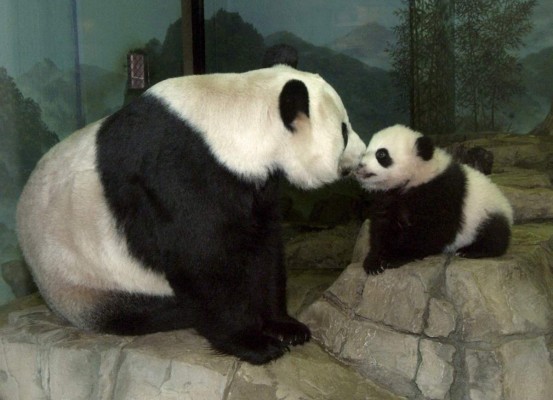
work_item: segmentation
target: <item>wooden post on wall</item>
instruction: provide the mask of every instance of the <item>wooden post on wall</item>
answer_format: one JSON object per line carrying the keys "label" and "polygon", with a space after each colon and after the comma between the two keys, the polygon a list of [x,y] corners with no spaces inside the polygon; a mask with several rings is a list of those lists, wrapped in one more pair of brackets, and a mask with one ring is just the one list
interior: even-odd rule
{"label": "wooden post on wall", "polygon": [[203,0],[181,0],[182,14],[183,55],[183,71],[184,75],[199,74],[205,73],[205,45],[204,22],[204,7]]}

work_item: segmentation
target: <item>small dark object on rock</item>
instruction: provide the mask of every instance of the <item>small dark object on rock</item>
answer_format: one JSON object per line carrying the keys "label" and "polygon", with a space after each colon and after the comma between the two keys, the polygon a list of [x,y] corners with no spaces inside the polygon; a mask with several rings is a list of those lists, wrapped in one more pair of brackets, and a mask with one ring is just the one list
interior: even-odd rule
{"label": "small dark object on rock", "polygon": [[486,175],[491,175],[494,160],[494,156],[492,152],[480,146],[471,147],[467,149],[464,144],[460,144],[452,148],[452,155],[458,162],[469,165],[479,171]]}
{"label": "small dark object on rock", "polygon": [[288,65],[294,68],[297,68],[298,60],[298,55],[297,51],[294,47],[284,44],[278,44],[268,48],[264,55],[262,63],[262,68],[271,67],[275,65],[280,64]]}

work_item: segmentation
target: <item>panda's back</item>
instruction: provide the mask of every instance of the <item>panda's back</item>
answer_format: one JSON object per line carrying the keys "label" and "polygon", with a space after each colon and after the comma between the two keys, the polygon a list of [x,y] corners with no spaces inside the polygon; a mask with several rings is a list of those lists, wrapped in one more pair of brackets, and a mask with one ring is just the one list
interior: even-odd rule
{"label": "panda's back", "polygon": [[513,223],[513,212],[508,200],[494,183],[486,176],[480,172],[469,166],[462,164],[461,167],[466,178],[466,193],[463,200],[463,224],[453,243],[448,246],[448,250],[454,251],[468,245],[473,242],[477,235],[480,227],[488,220],[493,217],[498,217],[505,220],[509,226]]}
{"label": "panda's back", "polygon": [[39,162],[24,188],[18,204],[17,215],[18,237],[26,259],[38,285],[47,299],[62,294],[62,289],[74,285],[92,288],[122,290],[166,294],[171,294],[172,290],[164,278],[141,267],[136,260],[130,258],[125,241],[121,238],[104,198],[104,193],[96,165],[96,145],[97,133],[104,121],[98,121],[79,130],[49,150]]}

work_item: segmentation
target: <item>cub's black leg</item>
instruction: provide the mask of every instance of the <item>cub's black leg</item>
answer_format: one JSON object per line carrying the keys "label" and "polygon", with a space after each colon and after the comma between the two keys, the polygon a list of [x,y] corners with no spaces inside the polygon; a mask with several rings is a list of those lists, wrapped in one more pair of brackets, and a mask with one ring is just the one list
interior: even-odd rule
{"label": "cub's black leg", "polygon": [[418,259],[413,257],[394,257],[376,256],[372,254],[374,253],[369,253],[364,261],[363,266],[368,275],[375,275],[379,274],[383,272],[387,269],[395,269],[407,264]]}
{"label": "cub's black leg", "polygon": [[475,240],[471,245],[462,248],[458,250],[458,254],[462,257],[469,258],[474,258],[495,257],[503,255],[507,250],[510,240],[510,224],[504,216],[498,214],[490,215],[490,218],[482,224]]}

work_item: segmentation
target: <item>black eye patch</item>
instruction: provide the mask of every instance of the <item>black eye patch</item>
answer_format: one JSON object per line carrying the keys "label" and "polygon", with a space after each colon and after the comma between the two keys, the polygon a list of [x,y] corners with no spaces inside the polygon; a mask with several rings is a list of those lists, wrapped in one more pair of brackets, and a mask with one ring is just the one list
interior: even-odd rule
{"label": "black eye patch", "polygon": [[347,147],[348,139],[348,129],[346,124],[344,123],[343,122],[341,126],[342,130],[342,134],[344,143],[344,148]]}
{"label": "black eye patch", "polygon": [[380,165],[384,167],[385,168],[387,168],[393,164],[393,161],[389,154],[388,150],[384,148],[381,148],[376,151],[375,156]]}

